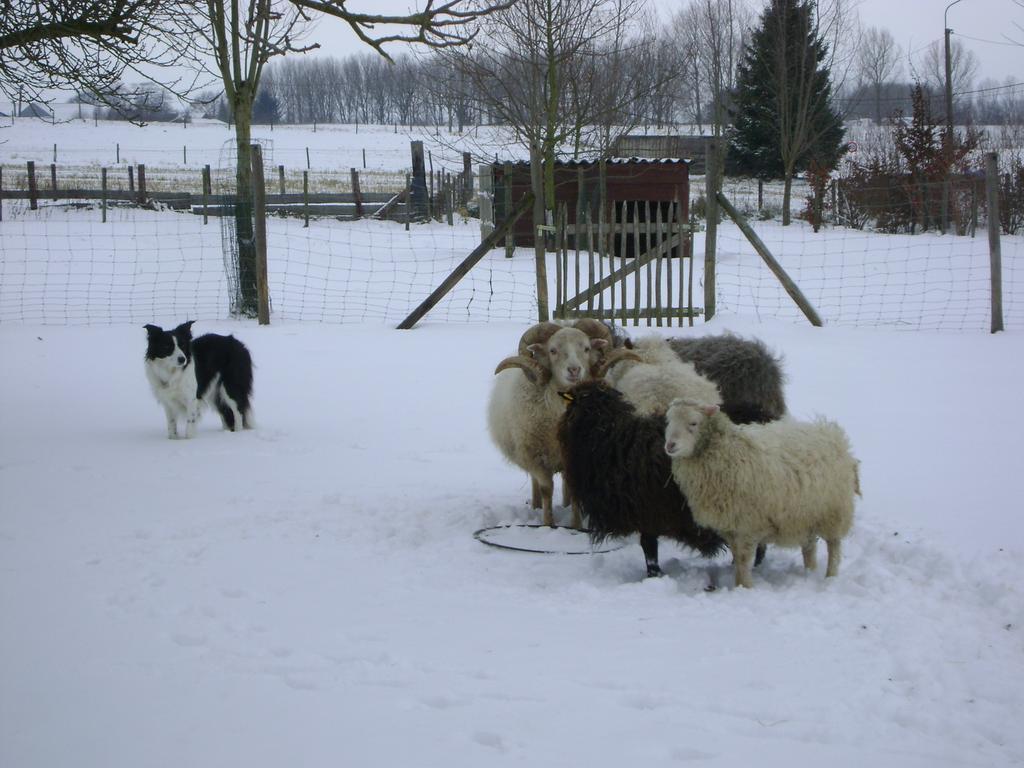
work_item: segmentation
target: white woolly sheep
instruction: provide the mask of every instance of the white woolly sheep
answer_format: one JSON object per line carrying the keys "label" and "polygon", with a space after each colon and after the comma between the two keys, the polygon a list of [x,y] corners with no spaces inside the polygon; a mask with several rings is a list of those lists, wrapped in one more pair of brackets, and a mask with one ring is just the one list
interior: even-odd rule
{"label": "white woolly sheep", "polygon": [[607,372],[606,381],[621,392],[640,416],[663,415],[674,399],[683,398],[720,405],[722,401],[717,386],[711,381],[697,373],[693,364],[680,359],[667,340],[658,336],[650,336],[639,341],[632,349],[640,359],[627,359],[617,363]]}
{"label": "white woolly sheep", "polygon": [[[539,492],[544,525],[554,526],[552,508],[553,478],[563,467],[556,432],[558,421],[564,410],[565,402],[558,393],[588,379],[595,373],[604,375],[604,369],[594,369],[591,357],[593,348],[601,349],[609,344],[607,338],[591,338],[579,328],[554,325],[554,330],[543,342],[537,341],[524,345],[529,355],[518,354],[501,361],[495,371],[497,376],[488,407],[488,424],[491,437],[506,459],[529,473],[535,490]],[[572,526],[581,527],[580,511],[574,505]],[[634,355],[626,350],[617,350],[611,360]],[[547,335],[542,327],[537,335]]]}
{"label": "white woolly sheep", "polygon": [[827,578],[837,575],[841,554],[841,542],[852,526],[855,494],[860,495],[857,461],[853,458],[846,433],[836,423],[821,419],[814,422],[783,421],[735,426],[716,405],[674,400],[666,415],[665,452],[671,457],[673,477],[689,501],[696,523],[719,531],[733,552],[736,586],[752,587],[751,563],[756,545],[763,542],[802,549],[804,567],[815,569],[817,536],[824,538],[828,548]]}

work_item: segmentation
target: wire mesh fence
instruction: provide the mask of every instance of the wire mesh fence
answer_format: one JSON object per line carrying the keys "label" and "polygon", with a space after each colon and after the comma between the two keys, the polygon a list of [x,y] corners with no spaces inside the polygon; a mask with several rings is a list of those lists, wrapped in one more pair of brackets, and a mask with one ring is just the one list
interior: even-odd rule
{"label": "wire mesh fence", "polygon": [[[200,209],[172,210],[162,206],[140,207],[136,202],[109,200],[104,211],[96,200],[51,200],[41,193],[37,211],[24,199],[4,199],[0,208],[0,323],[67,324],[179,321],[183,318],[220,319],[230,316],[235,270],[227,257],[236,240],[215,217],[204,218]],[[926,195],[928,226],[910,225],[891,233],[881,231],[871,216],[861,229],[824,222],[817,231],[803,218],[784,228],[777,220],[753,221],[756,231],[828,324],[947,330],[988,330],[991,304],[989,250],[985,231],[986,205],[975,196],[977,226],[958,236],[953,225],[944,234],[936,219],[942,215],[941,190]],[[411,223],[371,219],[341,220],[337,217],[302,217],[284,213],[267,217],[268,266],[272,316],[279,320],[339,323],[399,323],[481,242],[479,221],[456,214],[451,222]],[[440,322],[505,320],[532,323],[538,315],[533,250],[520,249],[509,259],[500,247],[485,257],[427,317]],[[718,229],[717,312],[805,321],[783,288],[736,226],[725,221]],[[1007,329],[1024,329],[1021,275],[1024,239],[1020,234],[1002,236],[1003,310]],[[273,189],[279,156],[275,148],[267,153],[267,185]],[[695,236],[695,285],[700,286],[704,237]],[[552,255],[548,270],[551,291],[556,291],[557,268]],[[220,170],[222,183],[229,186],[231,174]],[[5,169],[4,189],[12,188]],[[745,187],[756,196],[756,184]],[[335,175],[341,185],[347,174]]]}
{"label": "wire mesh fence", "polygon": [[[815,212],[813,193],[793,205],[797,215],[789,227],[774,219],[751,222],[757,234],[828,325],[871,326],[943,330],[986,330],[990,328],[993,296],[991,254],[987,234],[988,212],[983,179],[970,178],[943,182],[923,182],[896,178],[884,185],[839,186],[835,196],[821,195]],[[732,222],[719,226],[716,271],[717,311],[805,321],[799,309],[748,240]],[[1002,307],[1006,328],[1024,328],[1024,298],[1021,294],[1021,269],[1024,264],[1024,236],[1003,234],[1001,240]]]}
{"label": "wire mesh fence", "polygon": [[[38,210],[30,211],[26,200],[7,206],[0,227],[0,323],[53,324],[139,323],[223,319],[230,317],[233,293],[221,223],[191,213],[120,205],[110,207],[104,223],[95,204],[41,203]],[[269,291],[274,319],[326,322],[398,324],[480,243],[479,221],[456,218],[452,226],[436,222],[406,226],[398,221],[311,219],[307,227],[301,218],[270,217],[267,222]],[[500,320],[531,322],[536,318],[536,287],[531,251],[507,260],[499,249],[484,259],[429,315],[431,321],[451,322]]]}

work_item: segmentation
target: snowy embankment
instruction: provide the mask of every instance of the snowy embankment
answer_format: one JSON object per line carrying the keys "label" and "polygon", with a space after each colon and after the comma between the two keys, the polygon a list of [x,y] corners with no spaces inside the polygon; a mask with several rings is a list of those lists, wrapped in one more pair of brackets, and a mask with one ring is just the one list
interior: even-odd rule
{"label": "snowy embankment", "polygon": [[[755,322],[723,317],[695,332],[732,330],[761,337],[785,356],[794,415],[829,414],[845,426],[861,461],[864,494],[838,579],[803,573],[798,552],[772,549],[751,590],[733,590],[727,557],[708,564],[666,543],[661,557],[668,576],[647,581],[637,542],[609,554],[571,557],[504,552],[473,540],[476,527],[531,519],[527,475],[504,464],[485,433],[484,411],[494,363],[515,345],[522,324],[428,324],[408,333],[380,327],[205,322],[196,331],[234,332],[251,347],[256,363],[256,431],[224,434],[209,413],[194,441],[169,441],[142,372],[143,328],[0,326],[0,343],[13,372],[0,382],[0,606],[0,764],[10,767],[446,765],[613,766],[699,760],[708,765],[997,766],[1024,760],[1019,714],[1024,704],[1022,553],[1019,383],[1024,372],[1024,342],[1020,335],[900,333]],[[705,593],[710,567],[725,588]]]}

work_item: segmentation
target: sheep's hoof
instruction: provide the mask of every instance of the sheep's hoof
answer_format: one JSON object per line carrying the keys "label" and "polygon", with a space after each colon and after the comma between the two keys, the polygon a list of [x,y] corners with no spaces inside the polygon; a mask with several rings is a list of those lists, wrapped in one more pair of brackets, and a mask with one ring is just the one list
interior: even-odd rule
{"label": "sheep's hoof", "polygon": [[647,578],[661,577],[664,575],[659,565],[655,564],[647,564]]}

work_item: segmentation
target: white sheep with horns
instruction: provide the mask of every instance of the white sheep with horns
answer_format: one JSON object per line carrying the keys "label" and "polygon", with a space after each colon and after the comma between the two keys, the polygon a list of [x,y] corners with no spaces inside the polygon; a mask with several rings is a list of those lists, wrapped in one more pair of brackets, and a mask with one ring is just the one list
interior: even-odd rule
{"label": "white sheep with horns", "polygon": [[672,401],[679,397],[721,406],[722,400],[716,384],[698,373],[692,363],[682,361],[666,339],[653,335],[640,340],[633,349],[636,356],[615,363],[608,371],[606,381],[620,391],[640,416],[663,415]]}
{"label": "white sheep with horns", "polygon": [[751,567],[756,545],[762,542],[801,548],[805,569],[816,569],[816,543],[819,536],[827,542],[828,551],[827,577],[837,576],[841,555],[841,542],[852,526],[855,494],[860,495],[858,461],[852,456],[849,440],[840,425],[822,418],[810,423],[791,420],[736,426],[721,412],[718,405],[676,399],[666,413],[665,451],[671,458],[674,479],[690,503],[695,521],[720,533],[733,552],[736,586],[752,587]]}
{"label": "white sheep with horns", "polygon": [[[562,458],[557,436],[557,425],[567,403],[558,394],[581,382],[603,376],[610,364],[616,360],[636,356],[628,350],[616,350],[605,356],[603,351],[610,346],[606,328],[599,323],[582,327],[595,333],[593,337],[579,328],[550,323],[541,323],[528,330],[520,341],[519,353],[501,361],[495,370],[496,378],[488,406],[488,426],[493,441],[508,461],[527,471],[531,478],[534,506],[539,499],[544,525],[554,526],[552,507],[554,475],[562,471]],[[582,526],[579,509],[574,504],[571,524],[577,528]]]}

